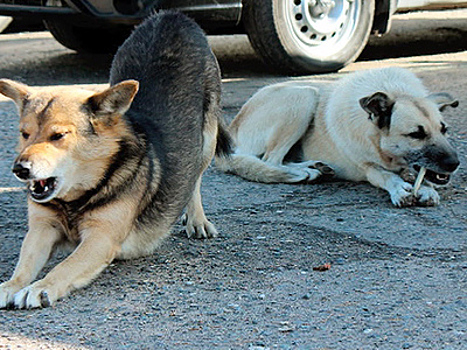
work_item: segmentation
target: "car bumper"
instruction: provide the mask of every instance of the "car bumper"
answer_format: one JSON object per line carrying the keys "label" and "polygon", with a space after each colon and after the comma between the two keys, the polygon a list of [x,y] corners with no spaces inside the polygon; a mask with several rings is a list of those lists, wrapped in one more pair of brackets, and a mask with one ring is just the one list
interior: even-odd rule
{"label": "car bumper", "polygon": [[47,0],[46,5],[42,5],[44,2],[40,0],[18,0],[10,1],[0,0],[0,15],[15,16],[33,16],[45,19],[56,17],[60,18],[67,17],[79,17],[91,19],[97,19],[111,22],[130,23],[136,23],[140,21],[156,10],[163,9],[177,9],[193,17],[197,20],[207,22],[212,21],[239,22],[242,4],[240,0],[233,0],[196,2],[190,1],[152,0],[103,0]]}

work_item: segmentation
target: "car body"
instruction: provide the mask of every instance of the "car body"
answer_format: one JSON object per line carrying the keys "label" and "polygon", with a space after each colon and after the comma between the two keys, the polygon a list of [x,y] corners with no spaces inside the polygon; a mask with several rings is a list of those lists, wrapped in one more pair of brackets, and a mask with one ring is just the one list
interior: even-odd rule
{"label": "car body", "polygon": [[180,10],[196,20],[208,34],[224,34],[247,33],[253,47],[266,63],[280,71],[297,74],[335,71],[354,61],[364,48],[371,34],[384,34],[390,30],[391,16],[398,11],[408,11],[416,9],[433,9],[459,7],[467,7],[467,0],[253,0],[0,0],[0,15],[15,16],[34,16],[43,19],[47,27],[55,38],[66,47],[81,52],[106,52],[115,50],[128,35],[134,25],[140,22],[151,13],[163,9],[171,9]]}

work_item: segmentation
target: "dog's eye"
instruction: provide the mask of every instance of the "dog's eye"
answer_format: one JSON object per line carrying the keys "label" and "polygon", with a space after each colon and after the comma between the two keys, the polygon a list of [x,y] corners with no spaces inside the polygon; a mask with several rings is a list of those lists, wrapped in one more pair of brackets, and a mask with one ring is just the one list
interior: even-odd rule
{"label": "dog's eye", "polygon": [[52,135],[51,134],[50,139],[52,141],[57,141],[61,139],[65,136],[65,133],[56,133]]}
{"label": "dog's eye", "polygon": [[21,132],[21,137],[22,135],[23,139],[27,140],[30,136],[30,134],[25,132]]}
{"label": "dog's eye", "polygon": [[415,139],[421,140],[426,138],[427,136],[427,134],[423,126],[419,126],[417,131],[407,134],[407,136],[408,136]]}
{"label": "dog's eye", "polygon": [[448,131],[448,127],[443,123],[441,123],[441,130],[440,130],[443,135],[447,133]]}

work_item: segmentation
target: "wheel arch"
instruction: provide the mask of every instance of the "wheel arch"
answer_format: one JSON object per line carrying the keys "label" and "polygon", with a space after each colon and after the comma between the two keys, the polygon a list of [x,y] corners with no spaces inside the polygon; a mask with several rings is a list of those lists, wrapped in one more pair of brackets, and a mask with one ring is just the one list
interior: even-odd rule
{"label": "wheel arch", "polygon": [[375,10],[372,30],[372,34],[381,35],[386,34],[390,29],[392,16],[395,12],[397,8],[397,0],[375,0]]}

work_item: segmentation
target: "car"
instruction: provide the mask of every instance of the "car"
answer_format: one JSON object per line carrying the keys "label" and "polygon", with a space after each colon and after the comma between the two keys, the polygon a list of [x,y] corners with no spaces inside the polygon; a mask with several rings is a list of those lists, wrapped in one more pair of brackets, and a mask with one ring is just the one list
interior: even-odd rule
{"label": "car", "polygon": [[381,35],[389,32],[392,16],[395,12],[427,8],[432,9],[467,6],[467,0],[0,0],[0,15],[11,16],[35,16],[43,19],[47,28],[58,42],[71,49],[79,52],[94,53],[113,52],[129,34],[134,26],[153,12],[164,9],[180,10],[195,19],[208,34],[227,34],[246,33],[254,49],[269,66],[278,71],[291,74],[301,74],[320,73],[336,71],[356,60],[366,45],[370,35]]}

